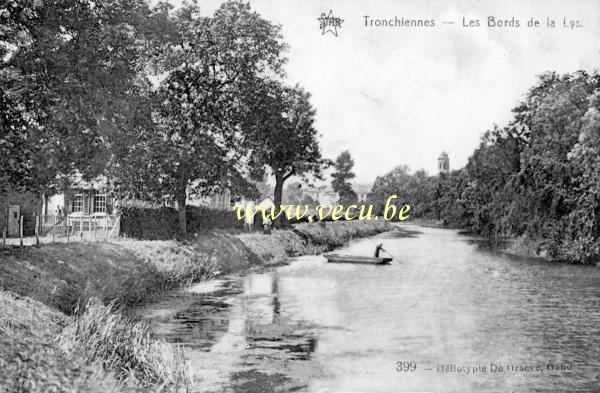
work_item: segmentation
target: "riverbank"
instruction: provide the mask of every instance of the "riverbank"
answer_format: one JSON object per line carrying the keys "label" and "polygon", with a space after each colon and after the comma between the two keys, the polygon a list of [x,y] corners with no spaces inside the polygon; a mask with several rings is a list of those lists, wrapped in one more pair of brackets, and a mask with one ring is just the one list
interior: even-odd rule
{"label": "riverbank", "polygon": [[335,248],[354,238],[374,235],[389,229],[385,222],[355,222],[299,224],[292,230],[275,230],[271,235],[216,232],[179,241],[146,241],[124,240],[113,243],[83,243],[46,245],[40,249],[31,247],[0,250],[0,344],[2,348],[0,366],[6,366],[0,384],[11,391],[20,386],[26,386],[28,391],[40,392],[59,387],[61,391],[184,391],[187,381],[185,362],[178,348],[150,339],[144,326],[124,316],[123,310],[150,300],[164,291],[224,274],[241,273],[284,263],[289,256],[318,253]]}
{"label": "riverbank", "polygon": [[[558,261],[549,256],[548,250],[545,249],[543,240],[537,240],[524,235],[519,237],[504,238],[500,240],[492,238],[486,238],[490,245],[501,252],[518,256],[539,258],[549,262],[554,262]],[[463,229],[444,224],[443,220],[417,218],[411,220],[410,224],[426,228],[442,228],[459,230],[461,233],[468,234],[475,236],[481,236]],[[569,263],[576,264],[576,262],[567,262]]]}

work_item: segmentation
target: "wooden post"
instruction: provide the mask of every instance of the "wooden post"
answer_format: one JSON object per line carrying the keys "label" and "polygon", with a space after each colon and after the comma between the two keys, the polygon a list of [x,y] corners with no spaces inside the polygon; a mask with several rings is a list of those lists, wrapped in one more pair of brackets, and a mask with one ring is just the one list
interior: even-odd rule
{"label": "wooden post", "polygon": [[105,241],[108,241],[108,213],[105,217],[105,224],[104,228],[105,234]]}
{"label": "wooden post", "polygon": [[51,228],[52,234],[52,243],[56,242],[55,241],[55,235],[57,220],[57,216],[53,216],[52,225],[52,230]]}
{"label": "wooden post", "polygon": [[64,217],[65,222],[65,226],[67,231],[67,243],[69,242],[70,238],[70,234],[69,217],[67,216]]}
{"label": "wooden post", "polygon": [[97,241],[97,220],[95,216],[94,219],[94,240]]}
{"label": "wooden post", "polygon": [[83,216],[84,215],[80,216],[80,238],[84,237],[83,236],[83,223],[84,221]]}
{"label": "wooden post", "polygon": [[36,243],[36,247],[39,247],[40,244],[39,239],[40,218],[40,216],[35,215],[35,233]]}
{"label": "wooden post", "polygon": [[24,216],[22,214],[19,221],[20,225],[19,232],[20,230],[20,245],[22,248],[23,244],[23,220]]}

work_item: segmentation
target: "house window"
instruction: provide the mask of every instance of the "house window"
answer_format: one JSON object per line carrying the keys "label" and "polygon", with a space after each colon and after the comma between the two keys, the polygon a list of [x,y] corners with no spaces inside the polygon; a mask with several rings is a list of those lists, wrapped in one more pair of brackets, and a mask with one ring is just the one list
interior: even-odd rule
{"label": "house window", "polygon": [[95,195],[93,201],[93,212],[96,213],[106,213],[107,209],[106,202],[106,195]]}
{"label": "house window", "polygon": [[72,212],[76,213],[77,212],[83,212],[84,204],[83,195],[79,194],[80,195],[74,195],[72,202]]}

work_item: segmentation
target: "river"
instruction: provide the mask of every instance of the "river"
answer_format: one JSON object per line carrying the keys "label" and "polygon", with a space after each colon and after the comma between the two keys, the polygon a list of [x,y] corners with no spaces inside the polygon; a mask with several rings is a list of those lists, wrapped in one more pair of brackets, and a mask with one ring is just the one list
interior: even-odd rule
{"label": "river", "polygon": [[207,392],[484,392],[521,392],[600,391],[600,268],[560,264],[505,254],[483,246],[484,242],[451,230],[404,226],[403,232],[389,232],[372,238],[355,241],[337,253],[370,255],[378,241],[399,260],[388,266],[329,264],[320,255],[294,258],[290,264],[265,273],[223,278],[173,292],[140,311],[149,322],[153,336],[184,345],[190,364],[194,390]]}

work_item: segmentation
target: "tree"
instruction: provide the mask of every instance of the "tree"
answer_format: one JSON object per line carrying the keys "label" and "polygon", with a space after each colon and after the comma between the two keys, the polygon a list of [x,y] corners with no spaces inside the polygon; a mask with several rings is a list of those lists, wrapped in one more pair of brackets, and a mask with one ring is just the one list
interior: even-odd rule
{"label": "tree", "polygon": [[282,200],[287,204],[297,205],[301,204],[302,198],[302,184],[299,182],[295,182],[288,184],[283,195]]}
{"label": "tree", "polygon": [[600,88],[591,97],[591,107],[584,116],[580,135],[577,142],[566,158],[580,169],[580,173],[572,180],[576,192],[572,194],[569,202],[575,207],[561,221],[561,231],[554,252],[569,260],[596,263],[600,252],[600,197],[600,157],[598,153],[600,149]]}
{"label": "tree", "polygon": [[376,214],[382,214],[387,198],[391,195],[398,195],[397,203],[401,205],[407,202],[406,196],[408,191],[406,185],[411,177],[408,166],[404,165],[400,165],[384,175],[376,178],[371,191],[368,196],[368,199],[374,207]]}
{"label": "tree", "polygon": [[[2,122],[3,130],[17,130],[22,138],[20,146],[23,153],[13,152],[14,158],[22,160],[21,166],[38,175],[28,175],[27,187],[39,190],[57,183],[57,175],[66,175],[78,171],[88,178],[101,173],[109,160],[109,139],[130,121],[130,110],[140,77],[140,59],[143,55],[143,23],[149,11],[143,0],[103,0],[96,2],[61,0],[44,2],[27,0],[8,0],[0,8],[0,82],[5,93],[1,102],[11,116],[5,116]],[[9,132],[2,134],[14,139],[15,135]],[[11,178],[24,178],[20,175]]]}
{"label": "tree", "polygon": [[[314,126],[315,111],[310,102],[310,94],[297,85],[293,87],[285,86],[279,82],[271,79],[265,79],[253,98],[249,115],[246,120],[246,126],[249,131],[252,149],[250,159],[250,163],[258,173],[263,172],[268,168],[275,176],[274,203],[277,207],[281,206],[284,182],[293,176],[307,177],[309,174],[321,179],[323,168],[330,164],[328,160],[322,158],[318,140],[318,134]],[[275,225],[281,225],[281,217],[279,217]]]}
{"label": "tree", "polygon": [[[246,96],[254,91],[254,84],[265,74],[278,75],[285,60],[283,53],[287,46],[281,40],[280,28],[263,19],[246,4],[238,1],[229,1],[222,4],[212,17],[200,17],[197,6],[188,4],[174,12],[165,4],[159,4],[156,14],[165,33],[155,45],[159,48],[155,60],[155,71],[163,77],[153,97],[153,128],[151,132],[135,130],[130,139],[135,143],[129,147],[131,154],[125,154],[116,165],[123,190],[130,186],[129,194],[135,194],[139,190],[129,174],[133,172],[136,179],[144,179],[146,195],[155,199],[165,196],[173,198],[177,203],[180,233],[186,234],[186,202],[188,195],[205,195],[224,188],[251,192],[253,188],[247,178],[245,135],[240,122],[246,112]],[[140,166],[140,159],[148,164]]]}
{"label": "tree", "polygon": [[38,191],[42,189],[42,185],[47,184],[53,173],[48,171],[45,162],[45,153],[43,149],[43,144],[35,144],[43,139],[40,130],[29,123],[5,91],[0,91],[0,194],[12,189],[31,190]]}
{"label": "tree", "polygon": [[340,198],[339,203],[343,205],[349,205],[357,202],[358,196],[352,188],[352,184],[348,181],[356,176],[352,171],[354,165],[354,161],[348,151],[343,151],[337,158],[334,163],[335,172],[331,175],[333,179],[331,184],[334,191],[337,192]]}

